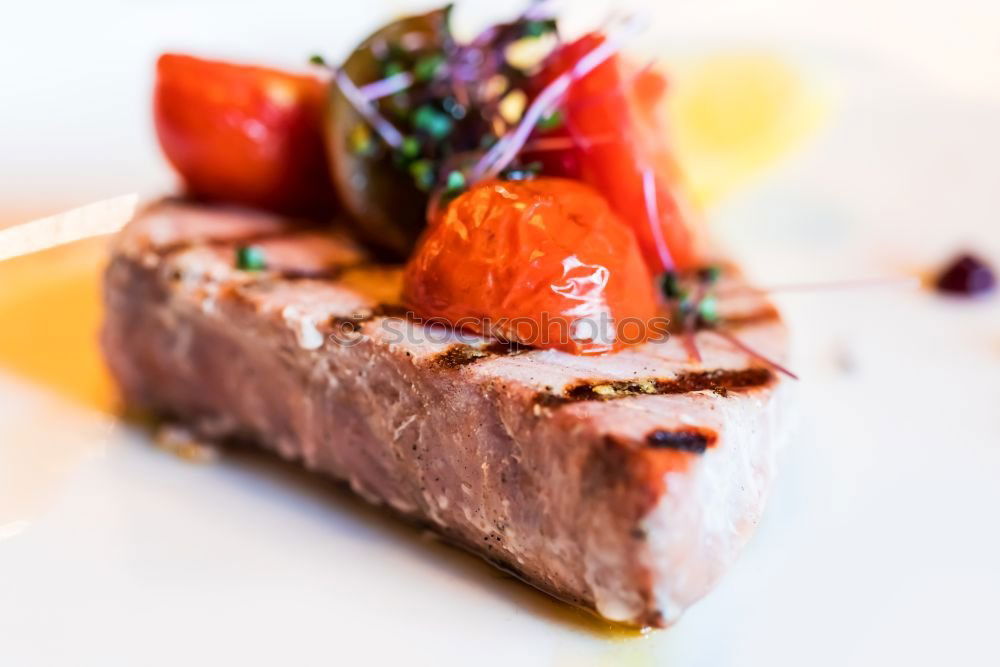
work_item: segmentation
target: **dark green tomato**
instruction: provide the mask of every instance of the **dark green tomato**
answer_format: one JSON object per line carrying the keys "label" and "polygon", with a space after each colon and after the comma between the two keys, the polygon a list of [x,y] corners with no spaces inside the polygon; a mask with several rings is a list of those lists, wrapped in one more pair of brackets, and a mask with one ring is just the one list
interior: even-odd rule
{"label": "dark green tomato", "polygon": [[[394,151],[378,136],[335,85],[331,85],[327,127],[327,143],[334,183],[345,207],[355,220],[358,231],[367,241],[397,258],[404,258],[413,246],[424,226],[429,194],[426,189],[421,189],[410,168],[399,161],[407,158],[407,151],[415,152],[409,144],[403,151]],[[344,71],[358,87],[386,78],[395,68],[412,69],[418,62],[426,71],[451,39],[448,26],[449,9],[445,8],[422,15],[403,18],[382,28],[370,36],[352,53],[343,66]],[[378,109],[385,118],[402,130],[398,118],[408,110],[395,107],[406,102],[406,95],[399,95],[379,100]]]}

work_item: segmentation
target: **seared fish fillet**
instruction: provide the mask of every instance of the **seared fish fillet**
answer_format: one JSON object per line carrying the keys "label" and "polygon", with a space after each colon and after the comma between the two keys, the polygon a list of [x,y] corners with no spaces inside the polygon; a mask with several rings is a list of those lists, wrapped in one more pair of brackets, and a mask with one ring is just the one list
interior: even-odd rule
{"label": "seared fish fillet", "polygon": [[[181,421],[205,439],[243,438],[346,483],[361,496],[428,527],[548,593],[624,624],[665,626],[710,589],[745,544],[758,521],[772,477],[786,382],[757,358],[711,330],[696,334],[702,362],[694,363],[678,337],[606,356],[578,357],[555,351],[523,349],[416,323],[398,305],[400,269],[375,265],[346,235],[252,212],[166,202],[149,207],[118,236],[103,288],[107,310],[102,346],[127,404]],[[785,356],[786,332],[771,304],[733,278],[723,278],[719,289],[725,330],[775,360]],[[249,242],[264,249],[269,269],[255,272],[235,268],[236,248]]]}

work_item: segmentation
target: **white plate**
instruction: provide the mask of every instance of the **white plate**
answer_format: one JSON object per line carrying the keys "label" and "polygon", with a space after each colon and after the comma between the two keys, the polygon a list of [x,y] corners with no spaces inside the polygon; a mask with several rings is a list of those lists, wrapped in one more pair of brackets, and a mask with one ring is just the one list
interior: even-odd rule
{"label": "white plate", "polygon": [[[612,633],[474,559],[396,523],[328,483],[256,454],[226,454],[210,465],[184,462],[153,447],[147,435],[9,375],[0,381],[0,665],[346,664],[491,665],[692,665],[996,664],[996,602],[1000,597],[1000,409],[1000,312],[996,300],[962,304],[917,291],[867,290],[850,293],[787,295],[782,300],[797,339],[801,394],[799,424],[759,533],[723,583],[674,627],[639,638]],[[1000,98],[975,68],[984,33],[961,2],[953,14],[921,15],[925,28],[941,18],[942,42],[923,44],[927,60],[938,46],[962,71],[950,80],[936,64],[918,70],[921,30],[910,25],[890,40],[899,57],[874,49],[876,26],[862,30],[845,18],[812,16],[788,2],[781,29],[787,46],[806,24],[817,41],[792,50],[839,84],[840,96],[826,130],[803,152],[713,213],[717,227],[763,283],[886,275],[928,266],[967,246],[1000,262],[1000,216],[997,198]],[[62,165],[93,165],[92,138],[67,137],[63,163],[50,156],[53,178],[32,188],[97,196],[163,182],[149,144],[120,143],[124,162],[82,187]],[[122,17],[146,38],[116,46],[124,63],[184,34],[181,26],[203,11],[230,46],[239,42],[237,29],[224,21],[229,2],[203,10],[186,3],[174,12],[152,3]],[[707,14],[686,6],[682,12],[709,46],[730,37],[772,39],[773,32],[745,1],[713,30]],[[114,111],[126,125],[116,136],[145,142],[145,116],[138,96]],[[42,137],[47,130],[25,110],[16,135]],[[149,63],[108,75],[121,88]],[[80,103],[100,127],[100,105],[84,95]],[[374,15],[350,17],[348,32],[378,21]],[[0,155],[0,173],[15,173],[19,161]],[[282,45],[293,43],[294,26],[278,26]],[[72,326],[53,313],[52,326]]]}

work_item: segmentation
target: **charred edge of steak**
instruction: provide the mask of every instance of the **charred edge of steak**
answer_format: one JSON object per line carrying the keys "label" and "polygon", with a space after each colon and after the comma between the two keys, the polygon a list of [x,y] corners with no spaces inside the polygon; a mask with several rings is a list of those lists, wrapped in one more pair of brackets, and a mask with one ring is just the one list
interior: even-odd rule
{"label": "charred edge of steak", "polygon": [[693,429],[673,430],[657,429],[647,434],[646,441],[649,446],[655,449],[668,449],[699,454],[703,454],[707,448],[715,444],[718,436],[715,432],[708,429]]}
{"label": "charred edge of steak", "polygon": [[774,378],[773,372],[763,366],[736,370],[719,369],[708,371],[683,373],[671,379],[620,380],[586,381],[566,388],[562,394],[540,393],[535,398],[536,403],[549,408],[575,402],[613,400],[642,395],[678,394],[709,390],[725,397],[731,391],[749,389],[769,384]]}
{"label": "charred edge of steak", "polygon": [[439,368],[452,369],[468,365],[491,355],[488,351],[461,344],[457,344],[451,346],[434,358],[431,363]]}
{"label": "charred edge of steak", "polygon": [[431,364],[439,368],[454,369],[473,364],[483,359],[500,356],[511,356],[519,354],[532,349],[512,342],[494,341],[483,347],[478,348],[463,344],[457,344],[451,346],[432,360]]}

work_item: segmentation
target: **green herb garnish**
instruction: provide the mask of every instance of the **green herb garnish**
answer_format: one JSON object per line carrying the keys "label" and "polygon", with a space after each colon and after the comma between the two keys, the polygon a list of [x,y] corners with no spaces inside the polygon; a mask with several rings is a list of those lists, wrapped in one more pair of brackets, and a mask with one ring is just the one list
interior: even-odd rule
{"label": "green herb garnish", "polygon": [[465,187],[466,183],[466,179],[463,173],[457,170],[453,170],[447,175],[446,186],[447,191],[456,191]]}
{"label": "green herb garnish", "polygon": [[542,164],[536,161],[523,165],[519,165],[511,167],[501,172],[500,177],[505,180],[530,180],[538,176],[542,169]]}
{"label": "green herb garnish", "polygon": [[675,300],[681,298],[682,292],[679,277],[675,272],[667,271],[662,274],[660,278],[660,285],[663,295],[669,300]]}
{"label": "green herb garnish", "polygon": [[564,119],[562,112],[558,109],[545,115],[537,122],[537,128],[543,131],[547,131],[555,129],[563,125]]}
{"label": "green herb garnish", "polygon": [[426,82],[434,79],[441,70],[446,61],[445,57],[442,53],[438,53],[419,59],[415,64],[413,70],[413,74],[418,81]]}
{"label": "green herb garnish", "polygon": [[453,128],[453,121],[451,117],[435,109],[429,105],[423,105],[414,112],[412,119],[412,123],[417,130],[424,132],[434,139],[439,140],[450,134]]}
{"label": "green herb garnish", "polygon": [[702,298],[698,304],[698,316],[701,323],[708,325],[714,324],[719,321],[718,301],[715,296],[708,295]]}
{"label": "green herb garnish", "polygon": [[390,77],[401,73],[406,70],[400,62],[392,60],[385,63],[383,67],[383,75],[386,77]]}
{"label": "green herb garnish", "polygon": [[236,250],[236,267],[241,270],[246,271],[263,271],[266,267],[266,261],[265,254],[262,248],[250,245],[252,246],[239,246]]}
{"label": "green herb garnish", "polygon": [[539,37],[545,34],[556,31],[557,26],[555,19],[548,19],[544,20],[532,20],[525,22],[522,35],[526,37]]}
{"label": "green herb garnish", "polygon": [[701,282],[708,284],[714,284],[719,278],[722,272],[721,267],[714,265],[711,265],[700,268],[698,271],[698,277]]}
{"label": "green herb garnish", "polygon": [[421,149],[421,141],[416,137],[412,136],[408,136],[404,138],[400,151],[403,157],[410,159],[417,157],[420,153]]}
{"label": "green herb garnish", "polygon": [[435,180],[434,165],[432,161],[427,159],[421,159],[413,162],[409,167],[409,171],[419,189],[426,191],[433,187]]}

